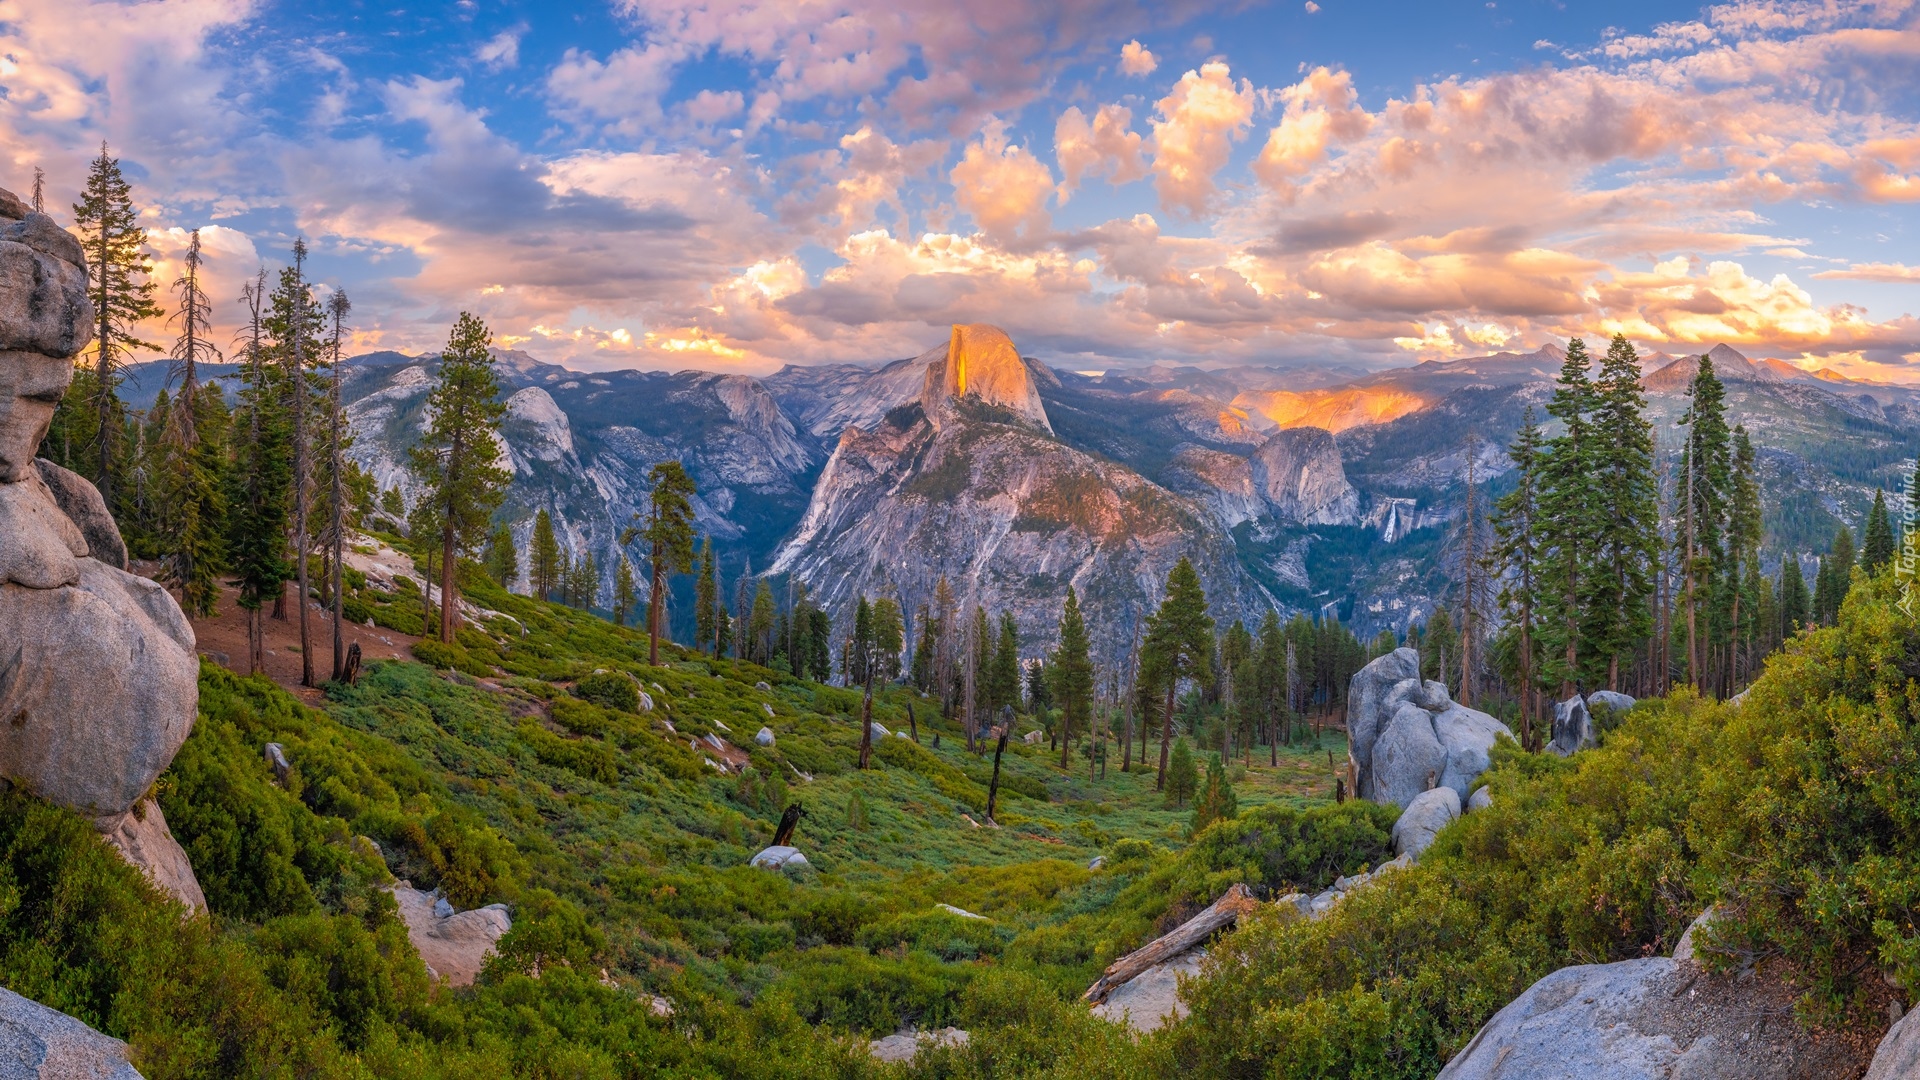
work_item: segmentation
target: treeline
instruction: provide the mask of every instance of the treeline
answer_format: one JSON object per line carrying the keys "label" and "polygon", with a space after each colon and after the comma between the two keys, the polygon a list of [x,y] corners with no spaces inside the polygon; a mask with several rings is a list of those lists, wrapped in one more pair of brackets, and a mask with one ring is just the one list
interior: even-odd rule
{"label": "treeline", "polygon": [[[1550,437],[1530,408],[1509,449],[1516,482],[1481,521],[1471,474],[1467,486],[1467,512],[1452,543],[1451,596],[1422,628],[1409,628],[1409,642],[1421,650],[1424,668],[1470,705],[1480,698],[1518,714],[1523,741],[1537,747],[1550,701],[1601,688],[1654,696],[1679,683],[1727,697],[1756,676],[1761,660],[1801,627],[1833,621],[1849,584],[1854,555],[1853,533],[1842,524],[1809,592],[1797,556],[1789,553],[1771,578],[1762,567],[1763,528],[1755,449],[1745,427],[1727,422],[1724,388],[1706,355],[1696,362],[1678,455],[1662,457],[1648,414],[1637,353],[1617,334],[1595,368],[1582,339],[1571,340],[1546,411],[1559,427]],[[1891,559],[1895,540],[1883,493],[1868,520],[1869,570]]]}
{"label": "treeline", "polygon": [[[379,515],[406,529],[427,554],[429,581],[440,566],[438,637],[450,642],[458,625],[459,563],[475,555],[490,533],[510,475],[500,467],[496,434],[503,411],[485,324],[463,313],[450,335],[428,403],[432,418],[407,462],[421,491],[409,513],[396,490],[379,492],[372,478],[345,457],[350,441],[340,398],[350,302],[343,289],[323,287],[308,277],[306,243],[296,238],[289,262],[271,280],[263,267],[242,290],[236,401],[202,377],[202,366],[227,359],[213,337],[214,298],[205,291],[199,231],[191,232],[171,315],[162,307],[130,186],[104,144],[73,207],[98,319],[92,351],[77,358],[75,375],[40,453],[92,480],[115,515],[135,557],[154,558],[190,616],[215,615],[224,580],[248,615],[250,671],[264,665],[264,617],[294,619],[299,625],[304,685],[315,685],[314,598],[331,610],[333,678],[344,674],[342,565],[347,536]],[[162,318],[178,335],[167,352],[172,366],[168,383],[145,412],[129,408],[120,394],[125,369],[138,351],[162,348],[140,338],[141,326]],[[34,209],[44,210],[36,184]],[[423,589],[431,610],[435,589]]]}

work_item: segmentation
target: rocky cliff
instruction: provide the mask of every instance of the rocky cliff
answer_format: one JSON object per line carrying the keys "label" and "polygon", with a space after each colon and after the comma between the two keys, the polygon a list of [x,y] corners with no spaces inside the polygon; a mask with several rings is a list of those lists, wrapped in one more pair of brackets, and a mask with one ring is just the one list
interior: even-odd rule
{"label": "rocky cliff", "polygon": [[[779,550],[771,571],[796,575],[830,609],[851,603],[858,594],[897,593],[911,610],[931,598],[937,578],[946,576],[963,602],[1013,612],[1027,641],[1051,641],[1068,584],[1079,593],[1099,649],[1110,658],[1125,655],[1134,623],[1158,604],[1167,571],[1184,555],[1200,570],[1217,615],[1231,618],[1255,609],[1258,593],[1239,571],[1231,540],[1206,509],[1125,467],[1074,448],[1047,432],[1043,407],[1022,405],[1033,392],[1024,365],[1002,354],[989,366],[991,393],[975,394],[982,382],[949,378],[938,360],[929,366],[923,400],[894,410],[870,430],[852,426],[843,433],[795,533]],[[964,363],[975,340],[997,340],[984,333],[955,335]]]}
{"label": "rocky cliff", "polygon": [[80,245],[44,215],[29,211],[9,192],[0,192],[0,316],[0,486],[0,718],[0,777],[90,817],[122,854],[192,909],[205,904],[187,859],[168,831],[149,790],[187,737],[196,716],[198,666],[193,631],[172,598],[155,582],[125,572],[125,547],[98,492],[86,480],[33,458],[72,375],[71,356],[89,343],[92,313]]}
{"label": "rocky cliff", "polygon": [[1283,429],[1264,442],[1250,458],[1254,482],[1275,515],[1286,521],[1302,524],[1349,524],[1358,517],[1359,496],[1346,477],[1340,453],[1330,432],[1314,426]]}

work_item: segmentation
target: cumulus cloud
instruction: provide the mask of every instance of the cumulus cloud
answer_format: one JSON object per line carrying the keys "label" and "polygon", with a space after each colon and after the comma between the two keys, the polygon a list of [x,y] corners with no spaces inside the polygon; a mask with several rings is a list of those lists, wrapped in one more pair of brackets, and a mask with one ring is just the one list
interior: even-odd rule
{"label": "cumulus cloud", "polygon": [[1100,105],[1091,119],[1077,106],[1069,107],[1058,119],[1055,129],[1055,155],[1063,175],[1059,191],[1062,203],[1085,179],[1103,176],[1116,186],[1143,178],[1147,173],[1147,166],[1142,154],[1143,138],[1131,128],[1131,109],[1115,104]]}
{"label": "cumulus cloud", "polygon": [[1214,61],[1186,73],[1157,105],[1152,127],[1155,139],[1152,168],[1161,205],[1197,216],[1204,214],[1216,191],[1215,176],[1227,163],[1233,142],[1243,138],[1249,128],[1255,104],[1253,85],[1244,78],[1236,85],[1225,62]]}
{"label": "cumulus cloud", "polygon": [[1275,187],[1288,184],[1291,178],[1306,173],[1325,159],[1331,142],[1360,138],[1371,128],[1375,118],[1360,105],[1348,73],[1319,66],[1297,83],[1283,89],[1278,96],[1284,105],[1281,123],[1272,129],[1255,165],[1256,174]]}
{"label": "cumulus cloud", "polygon": [[1159,62],[1157,57],[1136,39],[1129,42],[1122,47],[1120,54],[1120,70],[1125,74],[1131,76],[1145,76],[1157,69]]}
{"label": "cumulus cloud", "polygon": [[1051,171],[1024,147],[1008,144],[1005,124],[997,121],[988,125],[980,140],[970,143],[950,174],[956,204],[970,214],[984,233],[1002,243],[1038,237],[1051,229],[1046,204],[1055,187]]}

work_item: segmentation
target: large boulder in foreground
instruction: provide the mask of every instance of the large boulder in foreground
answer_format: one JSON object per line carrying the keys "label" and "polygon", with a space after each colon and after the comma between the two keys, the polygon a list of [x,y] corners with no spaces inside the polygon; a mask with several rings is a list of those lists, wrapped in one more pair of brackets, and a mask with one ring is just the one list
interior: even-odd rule
{"label": "large boulder in foreground", "polygon": [[1755,1077],[1814,1080],[1857,1075],[1862,1064],[1860,1051],[1837,1038],[1812,1039],[1794,1016],[1795,992],[1776,978],[1763,975],[1746,979],[1712,976],[1691,963],[1658,957],[1608,964],[1562,968],[1541,979],[1491,1019],[1439,1074],[1439,1080],[1742,1080]]}
{"label": "large boulder in foreground", "polygon": [[1451,788],[1442,786],[1422,793],[1414,798],[1394,824],[1392,833],[1396,854],[1416,860],[1432,843],[1438,832],[1463,814],[1460,796]]}
{"label": "large boulder in foreground", "polygon": [[1375,659],[1354,675],[1349,695],[1348,724],[1350,751],[1358,796],[1380,803],[1393,803],[1404,808],[1429,788],[1445,785],[1464,801],[1490,763],[1490,750],[1501,735],[1512,738],[1510,729],[1490,715],[1452,702],[1444,684],[1419,678],[1419,659],[1414,649],[1402,648]]}
{"label": "large boulder in foreground", "polygon": [[1920,1010],[1908,1014],[1891,1028],[1878,1046],[1864,1080],[1910,1080],[1920,1076],[1920,1020],[1916,1020]]}
{"label": "large boulder in foreground", "polygon": [[141,1080],[140,1074],[129,1064],[127,1044],[98,1032],[78,1020],[5,989],[0,989],[0,1080]]}
{"label": "large boulder in foreground", "polygon": [[1117,1023],[1123,1023],[1142,1033],[1154,1031],[1187,1015],[1189,1009],[1178,997],[1179,977],[1195,978],[1207,954],[1205,949],[1195,949],[1149,968],[1109,993],[1104,1001],[1092,1008],[1093,1015]]}

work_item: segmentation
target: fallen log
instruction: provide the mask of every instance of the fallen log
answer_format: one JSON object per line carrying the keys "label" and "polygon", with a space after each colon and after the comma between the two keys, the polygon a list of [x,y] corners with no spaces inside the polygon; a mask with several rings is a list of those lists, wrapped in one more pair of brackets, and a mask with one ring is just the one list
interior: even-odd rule
{"label": "fallen log", "polygon": [[1091,1004],[1100,1004],[1113,991],[1155,965],[1171,960],[1199,945],[1217,931],[1235,922],[1241,914],[1253,910],[1257,902],[1245,884],[1236,883],[1208,907],[1175,929],[1145,946],[1114,961],[1085,993],[1082,999]]}

